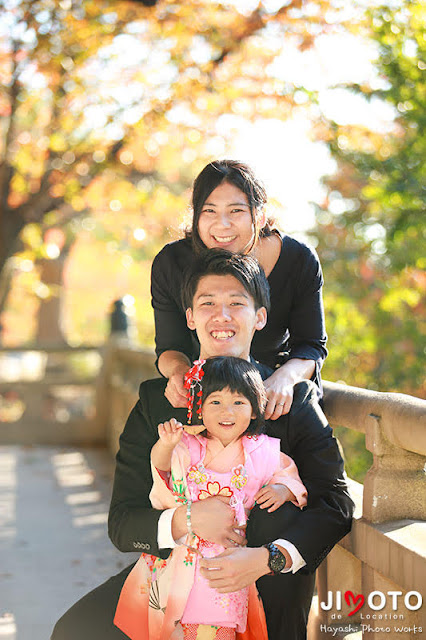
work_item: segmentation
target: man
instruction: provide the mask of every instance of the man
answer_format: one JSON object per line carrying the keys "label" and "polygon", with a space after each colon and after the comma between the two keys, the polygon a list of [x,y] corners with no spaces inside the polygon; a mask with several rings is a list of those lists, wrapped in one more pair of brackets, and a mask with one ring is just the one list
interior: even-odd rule
{"label": "man", "polygon": [[[306,626],[314,585],[314,571],[333,545],[349,531],[353,504],[347,492],[343,471],[343,464],[335,439],[318,404],[315,384],[305,381],[295,385],[293,405],[289,413],[267,426],[267,434],[281,439],[281,449],[295,460],[301,477],[308,490],[308,507],[302,512],[289,502],[271,514],[256,507],[252,510],[247,527],[247,547],[243,537],[234,531],[233,509],[218,496],[192,504],[192,530],[203,538],[223,545],[227,549],[220,557],[202,561],[204,575],[220,593],[232,592],[256,581],[264,606],[270,640],[301,640],[306,637]],[[157,425],[173,417],[185,424],[186,410],[173,408],[164,396],[166,379],[145,381],[140,388],[140,398],[131,413],[121,436],[109,517],[109,532],[112,542],[122,551],[140,550],[165,558],[187,529],[185,506],[159,512],[151,508],[149,498],[151,486],[150,451],[157,438]],[[197,332],[200,343],[200,358],[218,355],[230,355],[249,359],[251,341],[255,332],[265,326],[269,301],[268,284],[262,269],[254,259],[218,250],[207,252],[193,264],[186,280],[183,295],[189,327]],[[132,565],[93,591],[71,608],[56,625],[52,640],[109,640],[127,638],[112,622],[119,594]],[[263,377],[270,375],[269,368],[258,365]],[[273,542],[269,549],[262,545]]]}

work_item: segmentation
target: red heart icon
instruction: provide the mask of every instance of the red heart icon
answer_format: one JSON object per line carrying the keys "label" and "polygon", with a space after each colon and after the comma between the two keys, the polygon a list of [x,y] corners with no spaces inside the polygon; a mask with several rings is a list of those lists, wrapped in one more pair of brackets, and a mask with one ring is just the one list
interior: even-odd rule
{"label": "red heart icon", "polygon": [[351,606],[351,598],[353,601],[353,605],[357,605],[355,609],[348,614],[348,616],[352,616],[353,615],[364,605],[365,599],[363,595],[359,594],[355,597],[353,593],[354,592],[347,590],[344,595],[345,599],[345,600],[348,606]]}

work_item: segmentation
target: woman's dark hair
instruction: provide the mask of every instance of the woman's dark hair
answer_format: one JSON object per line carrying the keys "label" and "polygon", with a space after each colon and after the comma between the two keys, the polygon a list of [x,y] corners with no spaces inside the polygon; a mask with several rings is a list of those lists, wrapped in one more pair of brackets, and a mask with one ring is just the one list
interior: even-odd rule
{"label": "woman's dark hair", "polygon": [[232,392],[241,394],[249,400],[255,417],[251,421],[244,435],[257,434],[262,432],[264,424],[263,414],[266,406],[266,394],[262,379],[259,372],[255,366],[249,362],[239,358],[228,356],[221,356],[207,359],[203,367],[204,373],[202,380],[202,404],[213,393],[228,388]]}
{"label": "woman's dark hair", "polygon": [[193,308],[193,301],[200,281],[204,276],[217,275],[223,276],[230,275],[236,278],[243,286],[252,299],[256,310],[264,306],[269,313],[270,305],[270,288],[263,269],[257,260],[251,256],[236,254],[224,249],[208,249],[199,254],[188,267],[185,272],[182,288],[181,296],[184,309]]}
{"label": "woman's dark hair", "polygon": [[270,236],[273,232],[274,222],[270,218],[261,230],[256,221],[256,211],[267,203],[267,196],[264,186],[256,177],[253,171],[248,165],[238,161],[224,159],[207,164],[194,181],[192,197],[192,207],[193,213],[192,228],[186,232],[186,237],[192,241],[194,251],[198,252],[206,248],[199,235],[198,225],[201,212],[207,198],[221,183],[228,183],[234,185],[246,194],[249,203],[252,220],[255,231],[252,245],[247,249],[247,253],[252,249],[260,236]]}

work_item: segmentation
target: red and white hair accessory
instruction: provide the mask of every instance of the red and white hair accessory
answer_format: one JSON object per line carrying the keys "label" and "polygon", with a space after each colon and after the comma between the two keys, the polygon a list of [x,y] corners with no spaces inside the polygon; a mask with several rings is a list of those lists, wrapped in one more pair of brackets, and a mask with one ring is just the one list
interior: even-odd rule
{"label": "red and white hair accessory", "polygon": [[196,413],[199,420],[201,420],[201,416],[202,408],[201,410],[202,398],[202,386],[201,382],[204,372],[202,368],[206,361],[203,358],[198,360],[194,361],[192,368],[184,375],[184,386],[187,391],[187,399],[188,415],[187,413],[188,424],[190,424],[193,416],[195,395],[198,399],[196,405]]}

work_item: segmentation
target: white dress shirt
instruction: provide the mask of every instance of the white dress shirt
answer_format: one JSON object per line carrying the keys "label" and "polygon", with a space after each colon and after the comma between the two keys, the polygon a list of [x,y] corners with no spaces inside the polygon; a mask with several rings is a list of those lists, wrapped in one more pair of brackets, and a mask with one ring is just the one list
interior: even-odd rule
{"label": "white dress shirt", "polygon": [[[158,522],[158,527],[157,538],[159,549],[168,548],[174,548],[180,543],[175,541],[172,535],[172,519],[176,508],[166,509],[161,515]],[[283,569],[282,573],[286,573],[290,572],[295,573],[306,564],[303,558],[295,546],[289,541],[282,539],[277,539],[273,543],[285,549],[289,554],[292,560],[292,566],[288,569]]]}

